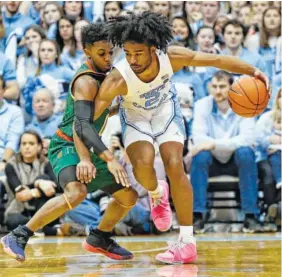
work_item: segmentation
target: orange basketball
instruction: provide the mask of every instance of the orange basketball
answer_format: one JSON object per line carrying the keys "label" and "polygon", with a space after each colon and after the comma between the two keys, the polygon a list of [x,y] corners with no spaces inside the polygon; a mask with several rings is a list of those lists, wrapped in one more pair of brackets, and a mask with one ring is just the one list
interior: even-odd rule
{"label": "orange basketball", "polygon": [[228,93],[228,100],[231,107],[234,112],[239,115],[243,117],[254,117],[262,113],[267,106],[269,99],[269,95],[265,85],[260,79],[248,76],[244,76],[239,79],[233,83]]}

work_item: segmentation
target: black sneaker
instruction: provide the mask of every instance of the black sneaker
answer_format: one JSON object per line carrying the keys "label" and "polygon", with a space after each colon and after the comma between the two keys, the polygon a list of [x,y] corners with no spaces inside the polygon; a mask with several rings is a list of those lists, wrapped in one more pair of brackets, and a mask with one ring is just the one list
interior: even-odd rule
{"label": "black sneaker", "polygon": [[255,233],[260,232],[262,231],[262,227],[261,225],[256,218],[249,218],[247,217],[244,221],[243,227],[242,231],[245,233]]}
{"label": "black sneaker", "polygon": [[193,223],[194,233],[198,234],[202,234],[205,233],[206,229],[205,228],[205,220],[201,218],[195,218]]}
{"label": "black sneaker", "polygon": [[27,232],[23,227],[24,226],[19,226],[14,230],[12,231],[1,239],[1,244],[2,242],[4,252],[21,262],[25,261],[25,255],[24,251],[29,238],[30,237]]}
{"label": "black sneaker", "polygon": [[134,258],[133,254],[127,250],[118,245],[116,241],[110,237],[113,235],[110,233],[102,232],[96,229],[91,229],[90,233],[86,239],[87,240],[83,242],[83,247],[84,249],[93,253],[97,253],[102,254],[112,259],[117,260],[129,260]]}

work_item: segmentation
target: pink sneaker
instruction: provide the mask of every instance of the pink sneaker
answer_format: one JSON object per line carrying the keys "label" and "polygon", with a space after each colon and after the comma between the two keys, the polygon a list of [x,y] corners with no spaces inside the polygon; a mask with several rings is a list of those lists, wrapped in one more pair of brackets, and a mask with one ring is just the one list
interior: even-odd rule
{"label": "pink sneaker", "polygon": [[169,248],[166,252],[158,254],[155,259],[163,263],[170,264],[182,264],[191,263],[195,262],[198,258],[196,246],[196,244],[192,242],[186,243],[183,242],[182,237],[181,239],[170,247]]}
{"label": "pink sneaker", "polygon": [[162,197],[157,199],[153,199],[152,197],[149,197],[150,201],[151,211],[151,215],[154,223],[157,229],[162,232],[168,231],[171,228],[172,224],[172,213],[169,201],[169,187],[167,182],[161,180],[157,182],[164,188],[164,193]]}

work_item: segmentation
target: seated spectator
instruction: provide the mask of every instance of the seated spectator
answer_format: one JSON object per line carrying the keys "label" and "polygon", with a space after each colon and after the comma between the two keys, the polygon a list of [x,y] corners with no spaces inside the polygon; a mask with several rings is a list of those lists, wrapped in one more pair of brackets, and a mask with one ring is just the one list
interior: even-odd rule
{"label": "seated spectator", "polygon": [[24,52],[23,42],[23,38],[25,30],[31,25],[36,23],[30,18],[31,17],[25,16],[19,12],[19,7],[21,3],[21,1],[6,1],[8,2],[4,2],[5,7],[5,11],[3,13],[3,20],[5,28],[5,38],[7,39],[11,33],[15,31],[16,35],[17,35],[18,43],[17,56],[18,56]]}
{"label": "seated spectator", "polygon": [[45,88],[37,90],[33,96],[33,102],[32,100],[34,114],[33,118],[30,124],[27,125],[26,130],[33,130],[37,132],[42,138],[48,137],[52,137],[55,133],[62,119],[62,115],[58,115],[54,114],[55,102],[54,96],[52,92]]}
{"label": "seated spectator", "polygon": [[63,15],[63,10],[59,3],[55,2],[47,2],[43,8],[42,13],[42,24],[47,33],[47,38],[50,39],[54,39],[56,38],[57,26],[57,22]]}
{"label": "seated spectator", "polygon": [[281,157],[282,143],[281,139],[282,133],[282,122],[281,118],[282,100],[282,90],[280,87],[280,91],[277,95],[276,100],[274,106],[272,110],[263,114],[257,122],[256,127],[256,137],[258,153],[258,161],[259,175],[263,185],[264,195],[264,201],[266,205],[266,208],[268,208],[272,205],[281,202],[281,189],[282,185],[281,174]]}
{"label": "seated spectator", "polygon": [[203,18],[197,21],[191,25],[192,30],[194,34],[198,34],[197,33],[200,27],[205,26],[213,27],[216,20],[219,14],[220,10],[220,2],[218,1],[201,1],[201,9],[200,9]]}
{"label": "seated spectator", "polygon": [[7,100],[10,101],[17,100],[19,97],[19,88],[18,84],[16,80],[16,73],[14,65],[11,62],[6,56],[5,54],[0,51],[0,61],[1,59],[0,68],[0,73],[1,77],[4,87],[3,97]]}
{"label": "seated spectator", "polygon": [[194,231],[199,232],[204,232],[204,212],[206,214],[208,177],[211,176],[226,175],[239,176],[239,185],[242,209],[246,216],[243,228],[243,232],[254,232],[260,230],[256,218],[259,211],[257,204],[258,193],[257,180],[257,167],[255,161],[255,156],[252,147],[254,143],[254,136],[255,120],[252,118],[243,118],[235,114],[231,109],[228,103],[228,91],[233,81],[232,76],[228,72],[219,71],[212,78],[210,89],[211,95],[200,100],[195,104],[194,115],[194,119],[192,129],[192,138],[195,146],[192,151],[194,156],[192,161],[190,174],[194,197]]}
{"label": "seated spectator", "polygon": [[67,68],[63,66],[61,66],[59,57],[60,53],[58,46],[56,42],[48,39],[45,39],[40,42],[39,47],[39,64],[38,71],[35,78],[28,78],[26,83],[22,90],[22,94],[24,101],[25,110],[28,115],[32,115],[32,97],[35,92],[39,88],[46,87],[54,93],[56,102],[58,100],[60,107],[58,111],[64,110],[68,89],[69,84],[71,80],[74,75],[74,72]]}
{"label": "seated spectator", "polygon": [[[20,138],[20,151],[8,161],[5,171],[7,178],[8,187],[13,194],[13,198],[9,199],[9,203],[5,212],[5,222],[9,230],[12,230],[19,225],[26,224],[32,215],[46,203],[51,198],[55,196],[57,186],[55,182],[55,178],[51,166],[46,158],[42,154],[42,141],[39,135],[33,131],[25,131]],[[44,235],[69,235],[65,231],[70,229],[65,226],[54,226],[59,224],[59,220],[57,219],[43,228]]]}
{"label": "seated spectator", "polygon": [[75,52],[69,51],[65,51],[65,52],[61,54],[61,58],[62,64],[74,71],[77,71],[81,64],[86,60],[86,56],[84,54],[82,42],[81,37],[81,31],[83,27],[89,24],[89,22],[83,19],[76,21],[74,27],[75,50]]}
{"label": "seated spectator", "polygon": [[228,15],[229,19],[234,20],[234,19],[238,19],[240,11],[240,10],[243,6],[247,4],[247,1],[230,1],[231,11],[230,15],[229,13]]}
{"label": "seated spectator", "polygon": [[7,101],[3,99],[4,91],[4,81],[0,75],[0,119],[1,123],[0,128],[0,174],[3,174],[5,167],[7,162],[17,150],[18,146],[18,143],[20,136],[24,130],[24,120],[23,115],[21,110],[18,106],[11,104],[7,103]]}
{"label": "seated spectator", "polygon": [[254,16],[254,21],[253,21],[259,28],[261,27],[262,19],[263,12],[269,7],[270,7],[271,3],[268,1],[250,1],[252,9]]}
{"label": "seated spectator", "polygon": [[214,24],[213,28],[215,32],[215,41],[214,48],[218,49],[220,52],[224,49],[225,45],[222,32],[223,28],[228,21],[229,20],[227,16],[228,15],[219,15],[216,20]]}
{"label": "seated spectator", "polygon": [[28,77],[35,77],[36,74],[38,69],[38,53],[39,45],[40,41],[46,37],[43,29],[37,25],[32,25],[26,29],[24,37],[25,37],[25,44],[27,52],[26,53],[21,55],[18,59],[17,68],[17,80],[21,89],[25,84],[26,82]]}

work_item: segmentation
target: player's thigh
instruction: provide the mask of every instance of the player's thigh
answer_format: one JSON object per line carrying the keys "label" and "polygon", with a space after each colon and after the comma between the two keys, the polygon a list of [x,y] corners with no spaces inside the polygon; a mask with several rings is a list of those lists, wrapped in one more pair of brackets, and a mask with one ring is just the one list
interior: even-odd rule
{"label": "player's thigh", "polygon": [[185,138],[185,134],[181,127],[182,126],[180,126],[174,122],[172,122],[164,134],[163,134],[156,139],[159,146],[161,156],[165,166],[169,166],[169,165],[182,163],[183,159],[183,147]]}

